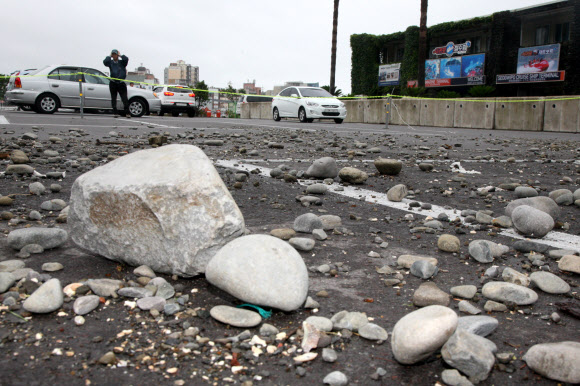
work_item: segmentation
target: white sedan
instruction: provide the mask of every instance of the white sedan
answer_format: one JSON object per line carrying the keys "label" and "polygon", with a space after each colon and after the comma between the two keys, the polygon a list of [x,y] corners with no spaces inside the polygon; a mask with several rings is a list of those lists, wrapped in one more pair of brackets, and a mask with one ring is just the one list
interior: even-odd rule
{"label": "white sedan", "polygon": [[[12,75],[6,88],[5,99],[9,104],[29,107],[38,113],[51,114],[55,112],[60,108],[79,108],[81,100],[81,90],[78,85],[81,84],[84,101],[84,108],[95,110],[112,110],[108,79],[105,74],[95,69],[78,66],[58,65],[51,66],[26,74],[16,73]],[[150,112],[158,112],[161,106],[159,98],[151,91],[128,86],[127,93],[129,104],[128,109],[130,114],[136,118]],[[122,101],[117,97],[117,109],[123,110]]]}
{"label": "white sedan", "polygon": [[339,100],[324,89],[315,87],[288,87],[280,92],[272,101],[272,112],[274,121],[278,121],[282,118],[297,118],[302,122],[311,122],[315,119],[332,119],[339,124],[346,118],[347,112],[345,105]]}

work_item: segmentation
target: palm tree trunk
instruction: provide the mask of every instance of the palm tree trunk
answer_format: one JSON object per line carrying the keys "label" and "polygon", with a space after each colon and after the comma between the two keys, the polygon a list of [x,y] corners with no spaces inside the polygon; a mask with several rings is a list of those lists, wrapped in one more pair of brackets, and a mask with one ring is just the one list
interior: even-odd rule
{"label": "palm tree trunk", "polygon": [[419,33],[419,50],[418,54],[419,68],[418,73],[419,87],[425,87],[425,64],[427,49],[427,16],[428,0],[421,0],[420,32]]}
{"label": "palm tree trunk", "polygon": [[339,5],[339,0],[334,0],[333,26],[332,38],[331,59],[331,63],[330,86],[330,93],[334,95],[335,89],[335,78],[336,62],[337,40],[338,11]]}

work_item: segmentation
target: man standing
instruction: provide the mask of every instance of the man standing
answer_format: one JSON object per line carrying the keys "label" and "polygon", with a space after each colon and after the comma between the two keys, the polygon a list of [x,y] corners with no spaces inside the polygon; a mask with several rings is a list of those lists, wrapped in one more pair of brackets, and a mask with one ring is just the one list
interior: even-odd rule
{"label": "man standing", "polygon": [[119,94],[123,103],[124,109],[123,115],[130,119],[130,116],[128,111],[127,84],[119,79],[126,79],[126,68],[129,60],[127,56],[121,55],[117,49],[113,49],[110,55],[105,58],[103,62],[103,65],[110,68],[110,75],[111,79],[109,85],[114,116],[118,116],[117,105],[117,93]]}

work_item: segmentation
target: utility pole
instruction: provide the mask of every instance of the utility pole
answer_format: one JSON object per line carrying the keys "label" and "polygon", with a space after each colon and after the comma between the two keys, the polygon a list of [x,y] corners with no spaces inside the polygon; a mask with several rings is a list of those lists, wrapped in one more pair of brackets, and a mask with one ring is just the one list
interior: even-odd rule
{"label": "utility pole", "polygon": [[334,0],[333,25],[332,39],[331,58],[331,65],[330,84],[329,88],[332,95],[334,95],[335,91],[335,78],[336,62],[337,40],[337,32],[338,16],[339,0]]}
{"label": "utility pole", "polygon": [[427,16],[428,0],[421,0],[421,4],[420,27],[419,36],[418,69],[418,87],[425,87],[425,65],[427,46]]}

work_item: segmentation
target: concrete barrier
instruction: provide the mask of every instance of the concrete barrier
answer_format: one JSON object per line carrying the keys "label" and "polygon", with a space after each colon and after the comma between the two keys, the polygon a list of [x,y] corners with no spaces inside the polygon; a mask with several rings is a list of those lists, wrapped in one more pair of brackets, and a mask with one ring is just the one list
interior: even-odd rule
{"label": "concrete barrier", "polygon": [[359,123],[364,122],[364,106],[365,100],[343,100],[347,110],[347,116],[344,122],[351,123]]}
{"label": "concrete barrier", "polygon": [[271,109],[271,102],[258,102],[260,103],[255,103],[260,106],[259,107],[260,111],[260,119],[273,119]]}
{"label": "concrete barrier", "polygon": [[261,116],[261,110],[259,104],[260,103],[248,103],[248,104],[250,107],[250,118],[253,119],[263,119]]}
{"label": "concrete barrier", "polygon": [[565,100],[563,101],[545,101],[544,112],[544,121],[543,130],[551,132],[565,132],[580,133],[580,100]]}
{"label": "concrete barrier", "polygon": [[[469,128],[536,131],[565,132],[580,133],[580,100],[550,101],[535,97],[527,98],[481,98],[482,102],[459,100],[450,101],[433,99],[401,99],[393,98],[389,124],[400,125]],[[388,99],[358,99],[343,101],[347,109],[346,123],[360,123],[385,124]],[[243,104],[241,110],[241,119],[272,119],[271,106],[270,102]]]}
{"label": "concrete barrier", "polygon": [[[496,104],[491,100],[484,98],[477,98],[480,102],[463,101],[459,100],[455,101],[454,122],[454,127],[459,128],[470,128],[493,129],[494,125],[495,110]],[[477,99],[475,98],[469,98],[472,99]]]}
{"label": "concrete barrier", "polygon": [[243,103],[241,107],[241,112],[240,117],[243,119],[250,119],[250,104],[248,103]]}
{"label": "concrete barrier", "polygon": [[[507,130],[542,131],[544,123],[544,101],[537,102],[538,98],[498,98],[496,103],[494,123],[494,129]],[[525,102],[528,100],[537,100],[535,101]],[[523,101],[521,102],[514,102],[516,101]]]}
{"label": "concrete barrier", "polygon": [[453,127],[454,121],[455,102],[453,101],[439,100],[432,99],[428,100],[421,100],[420,123],[421,126],[451,127]]}
{"label": "concrete barrier", "polygon": [[412,125],[419,125],[420,121],[421,101],[414,99],[402,99],[392,98],[392,107],[391,111],[390,124],[399,125],[403,125],[407,124]]}
{"label": "concrete barrier", "polygon": [[371,123],[376,124],[385,123],[386,118],[387,104],[388,99],[369,99],[364,101],[364,123]]}

